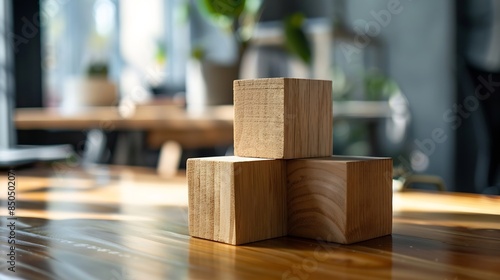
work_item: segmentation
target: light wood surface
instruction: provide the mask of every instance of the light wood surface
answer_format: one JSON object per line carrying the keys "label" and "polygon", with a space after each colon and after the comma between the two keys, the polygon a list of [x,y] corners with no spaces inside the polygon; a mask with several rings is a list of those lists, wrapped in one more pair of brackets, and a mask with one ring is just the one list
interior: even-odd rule
{"label": "light wood surface", "polygon": [[[394,194],[393,231],[392,235],[348,245],[291,237],[285,237],[237,246],[188,237],[188,188],[184,176],[164,179],[156,175],[152,169],[98,166],[87,170],[72,169],[62,173],[39,167],[35,169],[17,170],[17,251],[17,273],[7,272],[4,253],[8,249],[7,239],[8,229],[5,225],[6,205],[6,192],[0,192],[1,205],[0,250],[0,278],[6,279],[261,279],[350,279],[500,279],[500,197],[436,192],[407,192]],[[0,185],[7,185],[6,171],[0,171]]]}
{"label": "light wood surface", "polygon": [[266,79],[238,80],[234,81],[234,143],[235,155],[246,157],[256,157],[282,159],[327,156],[332,154],[332,116],[331,81],[284,78],[271,78]]}
{"label": "light wood surface", "polygon": [[285,161],[250,158],[233,157],[213,157],[188,159],[187,168],[189,192],[189,232],[191,236],[238,245],[286,235],[286,198]]}
{"label": "light wood surface", "polygon": [[388,158],[342,157],[335,156],[323,158],[288,160],[287,165],[288,215],[288,234],[292,236],[311,238],[319,238],[328,241],[346,244],[357,242],[390,234],[392,229],[392,160]]}

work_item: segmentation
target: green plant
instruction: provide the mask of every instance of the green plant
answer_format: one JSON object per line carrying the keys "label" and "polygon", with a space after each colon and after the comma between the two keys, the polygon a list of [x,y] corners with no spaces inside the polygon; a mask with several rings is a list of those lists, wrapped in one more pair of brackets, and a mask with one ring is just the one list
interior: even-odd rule
{"label": "green plant", "polygon": [[285,36],[285,43],[287,47],[290,52],[296,55],[300,58],[307,64],[311,64],[312,51],[308,40],[302,28],[304,20],[304,16],[300,13],[296,13],[289,16],[284,20]]}
{"label": "green plant", "polygon": [[89,77],[108,77],[108,71],[109,73],[108,65],[107,63],[101,62],[95,62],[90,64],[86,71],[86,75]]}
{"label": "green plant", "polygon": [[387,100],[392,96],[396,94],[400,91],[398,84],[395,81],[378,70],[374,69],[367,71],[357,71],[355,75],[348,76],[340,67],[336,67],[332,70],[333,92],[333,96],[336,101],[345,101],[352,100],[354,91],[356,90],[356,85],[352,80],[356,81],[360,79],[363,81],[362,87],[363,93],[362,100],[369,101],[380,101]]}
{"label": "green plant", "polygon": [[[263,8],[263,0],[195,0],[203,15],[217,26],[233,34],[240,47],[240,53],[244,52],[248,45]],[[285,44],[288,51],[299,58],[307,64],[311,64],[312,51],[308,40],[303,29],[304,16],[298,12],[287,17],[283,20],[285,40]],[[203,52],[198,45],[193,51],[193,57],[199,58],[203,56]]]}
{"label": "green plant", "polygon": [[155,61],[160,64],[164,64],[166,62],[167,58],[167,48],[165,42],[158,40],[156,43],[155,57]]}
{"label": "green plant", "polygon": [[375,101],[383,100],[387,99],[398,91],[398,86],[395,81],[378,71],[368,71],[364,77],[365,95],[366,100]]}

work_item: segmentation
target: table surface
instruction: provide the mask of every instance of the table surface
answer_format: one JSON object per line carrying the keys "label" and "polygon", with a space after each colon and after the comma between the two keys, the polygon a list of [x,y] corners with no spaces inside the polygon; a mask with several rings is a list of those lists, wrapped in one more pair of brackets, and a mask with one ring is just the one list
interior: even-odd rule
{"label": "table surface", "polygon": [[[160,178],[151,169],[139,168],[97,166],[84,170],[55,165],[50,168],[41,167],[16,171],[16,273],[7,271],[6,253],[9,249],[7,221],[6,191],[0,192],[1,208],[0,246],[1,250],[0,274],[2,279],[242,279],[365,279],[369,278],[434,279],[500,279],[500,197],[450,193],[410,192],[394,194],[393,235],[349,245],[342,245],[314,240],[286,237],[253,243],[238,247],[189,237],[187,225],[187,187],[184,175],[168,179]],[[7,175],[5,170],[0,172],[0,184],[7,187]]]}
{"label": "table surface", "polygon": [[[148,132],[146,141],[150,147],[157,148],[167,141],[172,140],[177,142],[185,148],[194,148],[233,145],[233,127],[234,111],[232,105],[210,106],[202,111],[187,111],[184,107],[177,105],[153,104],[139,105],[126,112],[120,112],[117,107],[93,107],[69,113],[65,113],[57,108],[23,108],[17,109],[14,117],[16,128],[22,130],[45,129],[78,130],[101,129],[107,131],[117,130],[122,131],[139,130]],[[333,104],[334,121],[343,120],[368,120],[372,121],[391,117],[391,109],[387,102],[377,101],[344,101]]]}
{"label": "table surface", "polygon": [[210,107],[201,112],[188,112],[182,107],[174,105],[146,105],[144,106],[138,106],[129,113],[125,114],[120,112],[117,107],[92,107],[71,113],[64,113],[56,108],[21,108],[16,110],[15,119],[17,129],[87,129],[92,128],[115,129],[161,129],[165,128],[174,129],[196,129],[211,128],[220,126],[227,127],[232,127],[233,117],[233,106],[218,106]]}
{"label": "table surface", "polygon": [[186,148],[192,148],[231,145],[233,141],[233,106],[211,106],[202,112],[188,112],[182,107],[174,105],[145,105],[138,106],[128,114],[120,113],[117,107],[94,107],[68,114],[62,112],[56,108],[22,108],[16,110],[15,123],[17,129],[26,130],[40,129],[51,130],[57,129],[66,130],[79,130],[100,129],[104,131],[125,131],[138,130],[148,132],[147,143],[152,147],[160,147],[165,141],[172,140],[176,141]]}
{"label": "table surface", "polygon": [[[126,114],[120,113],[117,107],[93,107],[70,113],[64,113],[56,108],[18,108],[14,117],[17,129],[79,129],[100,128],[109,129],[113,128],[120,129],[197,129],[232,126],[234,117],[233,106],[229,105],[207,107],[204,111],[186,111],[183,107],[176,105],[139,105],[133,110]],[[387,118],[391,116],[391,109],[387,102],[349,101],[348,102],[334,103],[333,114],[335,119],[372,119]]]}

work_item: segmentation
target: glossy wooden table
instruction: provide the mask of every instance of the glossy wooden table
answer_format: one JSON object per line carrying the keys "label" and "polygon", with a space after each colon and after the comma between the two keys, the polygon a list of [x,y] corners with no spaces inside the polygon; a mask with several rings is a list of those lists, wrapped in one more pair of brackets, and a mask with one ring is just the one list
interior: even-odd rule
{"label": "glossy wooden table", "polygon": [[[158,177],[153,170],[100,166],[86,171],[67,169],[48,170],[41,168],[17,171],[17,219],[16,237],[17,247],[16,274],[7,270],[6,258],[8,229],[6,225],[6,191],[0,192],[2,202],[0,235],[1,261],[0,279],[262,279],[500,279],[500,198],[465,194],[411,192],[394,194],[394,227],[392,235],[347,246],[313,240],[286,237],[254,243],[238,247],[188,237],[187,232],[187,185],[183,175],[168,180]],[[0,184],[7,187],[6,171],[1,171]]]}

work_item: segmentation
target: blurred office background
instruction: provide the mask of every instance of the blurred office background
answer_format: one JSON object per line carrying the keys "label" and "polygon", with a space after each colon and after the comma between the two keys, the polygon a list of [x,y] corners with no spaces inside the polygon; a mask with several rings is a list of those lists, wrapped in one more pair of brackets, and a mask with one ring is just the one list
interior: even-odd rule
{"label": "blurred office background", "polygon": [[[467,1],[327,0],[300,1],[270,0],[259,1],[247,0],[248,16],[239,20],[237,30],[223,18],[213,19],[192,0],[81,0],[13,1],[16,92],[16,107],[56,107],[69,114],[79,109],[76,93],[89,78],[100,78],[99,90],[105,87],[117,93],[97,101],[114,106],[162,101],[189,107],[228,103],[227,96],[216,96],[208,100],[196,95],[203,91],[227,92],[234,78],[276,77],[281,76],[332,79],[334,83],[333,95],[341,116],[334,124],[334,150],[336,154],[392,156],[401,176],[419,174],[440,177],[449,191],[498,193],[498,151],[492,150],[489,115],[483,111],[484,103],[493,102],[492,98],[478,99],[474,94],[475,85],[480,79],[467,70],[468,52],[478,40],[492,40],[488,34],[496,30],[500,14],[494,1],[475,1],[474,5],[484,9],[472,10]],[[18,131],[18,143],[29,144],[80,143],[85,136],[83,132],[45,131]],[[287,35],[287,23],[303,31],[311,50],[310,59],[301,48],[301,38],[293,40],[294,29]],[[211,149],[187,151],[188,156],[226,153],[228,146]],[[145,165],[154,165],[156,151],[144,147]],[[484,79],[488,80],[487,73],[499,71],[484,68]],[[112,152],[113,136],[111,132],[108,148]],[[205,80],[212,82],[201,89],[200,84]],[[416,184],[422,188],[429,188],[428,184]],[[500,54],[500,49],[489,50]]]}

